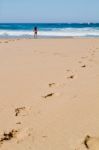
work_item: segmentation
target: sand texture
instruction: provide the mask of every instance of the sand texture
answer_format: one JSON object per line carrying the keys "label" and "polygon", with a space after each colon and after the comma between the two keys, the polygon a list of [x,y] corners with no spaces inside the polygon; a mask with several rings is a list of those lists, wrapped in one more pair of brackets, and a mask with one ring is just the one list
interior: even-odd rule
{"label": "sand texture", "polygon": [[73,38],[67,39],[68,38],[64,39],[0,39],[0,150],[99,150],[99,39],[91,38],[93,39],[79,39]]}

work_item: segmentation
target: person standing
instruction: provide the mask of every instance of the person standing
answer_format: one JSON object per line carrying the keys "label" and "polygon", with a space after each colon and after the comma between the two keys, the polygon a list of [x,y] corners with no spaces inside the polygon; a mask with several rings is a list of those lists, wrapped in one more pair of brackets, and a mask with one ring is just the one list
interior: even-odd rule
{"label": "person standing", "polygon": [[34,28],[34,38],[38,38],[37,37],[38,30],[36,26]]}

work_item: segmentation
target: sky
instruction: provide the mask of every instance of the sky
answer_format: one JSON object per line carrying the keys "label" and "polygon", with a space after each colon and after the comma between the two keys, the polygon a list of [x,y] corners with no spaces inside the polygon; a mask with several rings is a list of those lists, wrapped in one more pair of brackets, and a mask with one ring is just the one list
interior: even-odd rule
{"label": "sky", "polygon": [[82,23],[83,22],[99,22],[99,0],[0,0],[0,23],[19,23],[24,22],[22,23],[33,22],[43,22],[47,23],[56,22],[63,22],[67,23],[76,22]]}

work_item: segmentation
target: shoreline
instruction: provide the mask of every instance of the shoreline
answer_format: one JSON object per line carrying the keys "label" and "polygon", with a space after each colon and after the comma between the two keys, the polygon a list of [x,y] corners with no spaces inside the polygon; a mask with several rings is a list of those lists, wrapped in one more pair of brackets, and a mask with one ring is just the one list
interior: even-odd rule
{"label": "shoreline", "polygon": [[72,36],[68,36],[64,37],[65,36],[61,37],[36,37],[38,38],[30,37],[0,37],[0,40],[2,40],[6,39],[4,40],[9,39],[21,39],[19,40],[24,39],[35,39],[33,40],[42,39],[46,39],[44,40],[49,39],[47,40],[54,39],[52,40],[57,39],[99,39],[99,37],[92,37],[94,36],[90,37],[92,36],[88,37],[82,37],[74,36],[76,37]]}

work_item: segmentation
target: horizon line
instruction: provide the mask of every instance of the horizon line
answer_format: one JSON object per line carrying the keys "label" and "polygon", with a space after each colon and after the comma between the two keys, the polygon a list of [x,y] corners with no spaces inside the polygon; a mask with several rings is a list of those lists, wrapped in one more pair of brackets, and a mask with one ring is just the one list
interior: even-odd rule
{"label": "horizon line", "polygon": [[0,22],[0,24],[99,24],[99,22]]}

